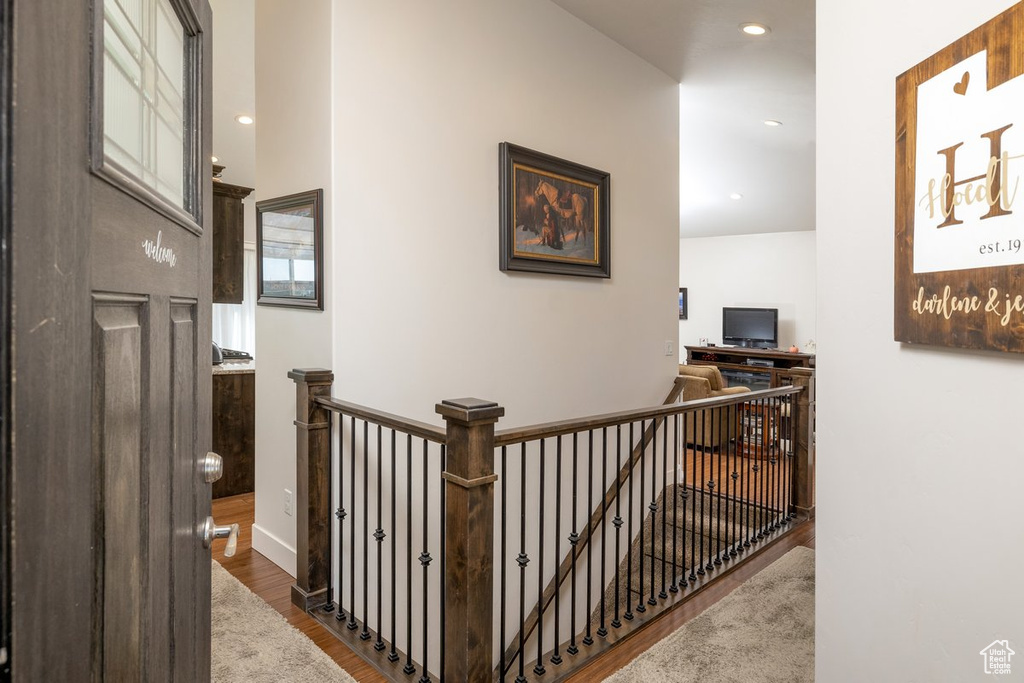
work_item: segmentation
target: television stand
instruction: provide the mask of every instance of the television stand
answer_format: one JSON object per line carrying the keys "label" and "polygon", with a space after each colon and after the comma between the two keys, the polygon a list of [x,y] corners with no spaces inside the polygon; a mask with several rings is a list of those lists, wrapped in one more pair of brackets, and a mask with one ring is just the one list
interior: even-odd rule
{"label": "television stand", "polygon": [[[776,349],[761,349],[745,347],[721,346],[686,346],[688,365],[715,365],[722,371],[723,379],[728,380],[729,376],[745,378],[741,383],[748,386],[760,388],[775,388],[783,385],[779,378],[788,370],[796,367],[815,368],[815,355],[806,353],[793,353]],[[767,382],[767,387],[762,386]]]}

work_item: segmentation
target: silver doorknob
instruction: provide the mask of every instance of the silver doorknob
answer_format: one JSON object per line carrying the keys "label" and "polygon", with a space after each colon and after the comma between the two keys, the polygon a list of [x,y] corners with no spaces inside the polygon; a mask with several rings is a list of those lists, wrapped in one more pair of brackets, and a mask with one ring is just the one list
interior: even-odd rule
{"label": "silver doorknob", "polygon": [[224,551],[225,557],[231,557],[236,553],[237,540],[240,528],[238,523],[222,526],[217,526],[211,515],[206,520],[201,531],[202,535],[204,548],[210,548],[214,539],[227,538],[227,544]]}
{"label": "silver doorknob", "polygon": [[221,456],[213,452],[208,452],[199,463],[206,483],[212,483],[217,481],[223,476],[223,461]]}

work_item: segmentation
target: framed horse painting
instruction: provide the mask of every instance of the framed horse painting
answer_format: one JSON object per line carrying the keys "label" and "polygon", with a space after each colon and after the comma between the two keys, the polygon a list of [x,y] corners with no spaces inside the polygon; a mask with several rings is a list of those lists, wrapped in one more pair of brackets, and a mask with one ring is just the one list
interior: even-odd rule
{"label": "framed horse painting", "polygon": [[606,278],[610,278],[609,173],[591,168],[503,141],[499,146],[500,208],[500,269],[504,271],[522,271]]}

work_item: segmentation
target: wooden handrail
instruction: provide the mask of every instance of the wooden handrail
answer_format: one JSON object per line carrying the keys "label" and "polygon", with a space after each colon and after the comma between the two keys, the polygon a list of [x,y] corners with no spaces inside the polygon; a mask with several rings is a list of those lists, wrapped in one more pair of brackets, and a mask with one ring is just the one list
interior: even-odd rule
{"label": "wooden handrail", "polygon": [[[751,401],[795,394],[801,391],[801,387],[790,386],[690,401],[682,404],[665,405],[553,422],[495,431],[495,446],[500,447],[528,441],[559,436],[632,422],[694,412]],[[682,381],[677,378],[677,384]]]}
{"label": "wooden handrail", "polygon": [[[737,404],[755,400],[798,394],[803,387],[790,385],[778,388],[689,401],[682,405],[674,404],[682,392],[682,378],[677,378],[672,389],[661,407],[627,411],[588,418],[549,423],[525,428],[504,430],[495,433],[495,446],[535,439],[546,438],[649,419],[653,423],[643,431],[638,442],[597,506],[592,512],[586,528],[579,532],[579,541],[560,563],[557,587],[553,576],[543,591],[540,602],[540,613],[547,609],[555,593],[568,578],[573,560],[581,556],[590,540],[590,532],[614,502],[621,485],[626,484],[633,469],[652,440],[656,429],[664,426],[666,416]],[[534,606],[522,625],[524,643],[531,635],[539,622],[538,604]],[[518,633],[504,653],[506,666],[510,668],[518,651]],[[509,438],[525,433],[531,434],[529,438]]]}
{"label": "wooden handrail", "polygon": [[328,409],[349,416],[353,416],[384,427],[397,430],[410,435],[440,444],[446,444],[446,433],[444,429],[427,423],[413,420],[375,409],[330,397],[317,397],[316,402]]}
{"label": "wooden handrail", "polygon": [[[527,639],[537,627],[545,609],[571,575],[572,563],[582,555],[598,525],[606,523],[606,513],[660,429],[668,429],[666,417],[797,394],[792,421],[799,426],[793,445],[797,471],[793,485],[793,506],[804,514],[813,514],[813,439],[813,400],[808,397],[814,380],[794,371],[791,386],[679,403],[684,381],[677,377],[663,405],[496,431],[493,426],[505,411],[495,403],[473,399],[447,400],[435,407],[445,420],[447,429],[331,397],[332,372],[320,369],[296,369],[288,374],[296,383],[297,573],[291,601],[308,612],[330,603],[331,515],[330,505],[331,413],[339,413],[446,446],[448,463],[444,473],[444,555],[442,559],[443,599],[446,619],[442,645],[446,651],[444,673],[449,680],[486,680],[494,672],[491,605],[494,567],[494,458],[497,447],[641,422],[639,440],[629,445],[630,453],[564,558],[558,558],[558,580],[551,579],[521,629]],[[518,648],[508,648],[505,661],[510,666]]]}

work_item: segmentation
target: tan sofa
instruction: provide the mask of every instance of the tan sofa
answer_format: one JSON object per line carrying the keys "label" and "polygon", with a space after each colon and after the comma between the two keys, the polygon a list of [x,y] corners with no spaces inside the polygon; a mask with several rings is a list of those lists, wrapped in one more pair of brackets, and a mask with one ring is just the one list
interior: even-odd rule
{"label": "tan sofa", "polygon": [[[679,374],[683,379],[682,401],[688,401],[750,392],[749,387],[725,387],[719,368],[711,365],[689,365],[679,364]],[[703,429],[699,417],[696,428],[696,433],[687,436],[687,442],[705,448],[719,448],[737,435],[735,421],[722,417],[720,424],[718,411],[705,410],[703,414]],[[721,431],[725,432],[724,438]]]}

